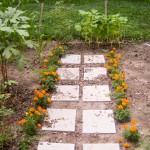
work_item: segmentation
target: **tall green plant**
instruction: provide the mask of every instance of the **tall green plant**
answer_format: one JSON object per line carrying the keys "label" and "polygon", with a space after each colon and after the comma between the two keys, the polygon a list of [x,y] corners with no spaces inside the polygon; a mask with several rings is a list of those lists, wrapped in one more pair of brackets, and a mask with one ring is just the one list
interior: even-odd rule
{"label": "tall green plant", "polygon": [[0,59],[1,67],[3,82],[8,82],[7,71],[7,64],[8,60],[12,60],[15,61],[15,59],[18,63],[19,68],[22,69],[25,62],[24,60],[23,51],[26,47],[26,45],[30,47],[32,47],[32,46],[31,42],[26,39],[29,37],[28,28],[29,30],[30,26],[27,21],[31,20],[23,14],[26,12],[19,10],[15,9],[17,8],[8,7],[6,10],[2,11],[0,11]]}

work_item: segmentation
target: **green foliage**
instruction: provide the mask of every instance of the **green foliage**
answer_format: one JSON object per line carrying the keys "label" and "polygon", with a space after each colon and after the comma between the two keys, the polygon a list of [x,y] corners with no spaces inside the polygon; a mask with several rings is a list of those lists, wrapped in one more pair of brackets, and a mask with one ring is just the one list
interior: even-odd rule
{"label": "green foliage", "polygon": [[[136,131],[131,131],[130,129],[125,129],[123,133],[124,136],[128,141],[131,141],[131,142],[138,142],[140,140],[140,134],[139,131],[136,129]],[[133,128],[134,126],[132,126]],[[136,128],[136,127],[135,128]]]}
{"label": "green foliage", "polygon": [[116,119],[120,122],[126,122],[130,120],[130,110],[127,108],[125,108],[120,110],[116,109],[115,112]]}
{"label": "green foliage", "polygon": [[24,139],[23,140],[19,142],[18,147],[19,145],[19,150],[28,150],[29,147],[31,143],[30,139],[26,139],[28,138]]}
{"label": "green foliage", "polygon": [[125,97],[125,93],[120,91],[115,91],[114,96],[117,100],[118,99]]}
{"label": "green foliage", "polygon": [[126,26],[127,19],[125,17],[121,17],[119,14],[106,16],[104,15],[100,15],[100,13],[98,12],[99,11],[94,9],[89,12],[81,10],[80,9],[79,13],[82,17],[82,19],[80,23],[76,24],[75,29],[80,32],[82,36],[85,40],[86,42],[91,43],[95,40],[98,44],[102,42],[103,40],[108,42],[113,43],[115,42],[120,43],[123,39],[123,37]]}

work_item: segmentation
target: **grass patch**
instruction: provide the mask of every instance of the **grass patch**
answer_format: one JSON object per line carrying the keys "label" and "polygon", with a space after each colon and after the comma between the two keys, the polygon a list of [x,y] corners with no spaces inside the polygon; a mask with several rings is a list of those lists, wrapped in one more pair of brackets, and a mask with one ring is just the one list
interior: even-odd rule
{"label": "grass patch", "polygon": [[[80,36],[74,29],[74,27],[75,23],[80,22],[80,17],[78,11],[80,10],[84,10],[89,11],[92,9],[98,9],[102,14],[104,11],[104,0],[98,1],[100,0],[78,0],[80,1],[67,0],[63,3],[59,3],[59,6],[54,5],[56,1],[57,0],[52,0],[49,2],[45,3],[44,10],[42,26],[41,32],[45,34],[56,39],[67,41],[72,39],[79,38]],[[149,40],[150,38],[150,32],[149,28],[150,22],[150,10],[149,12],[150,4],[150,0],[109,0],[108,5],[108,14],[111,14],[110,15],[119,13],[123,16],[128,18],[128,25],[127,30],[125,36],[126,39],[139,40]],[[34,10],[40,11],[40,5],[38,4],[31,4],[26,7],[26,9],[31,10],[32,10],[34,6]],[[38,25],[38,20],[34,23]]]}

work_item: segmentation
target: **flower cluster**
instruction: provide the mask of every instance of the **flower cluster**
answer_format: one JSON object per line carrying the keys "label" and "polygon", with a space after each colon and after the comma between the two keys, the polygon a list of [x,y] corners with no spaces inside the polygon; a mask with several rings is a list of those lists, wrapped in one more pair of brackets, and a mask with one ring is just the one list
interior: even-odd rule
{"label": "flower cluster", "polygon": [[[116,100],[115,109],[115,115],[117,120],[121,122],[126,122],[130,120],[130,109],[129,109],[131,102],[126,96],[126,92],[128,88],[128,87],[125,81],[125,76],[124,72],[121,71],[119,67],[119,59],[123,58],[122,57],[122,56],[116,53],[116,48],[114,48],[107,54],[105,54],[105,56],[108,60],[108,63],[103,66],[106,67],[112,80],[112,84],[114,91],[114,96]],[[129,128],[126,124],[124,125],[123,126],[124,130],[123,134],[126,141],[123,145],[124,148],[130,148],[130,144],[127,141],[137,142],[140,138],[140,135],[135,125],[136,125],[136,121],[134,120],[131,121],[131,125]],[[123,142],[123,140],[120,136],[118,139],[119,144]]]}
{"label": "flower cluster", "polygon": [[43,62],[43,69],[40,70],[41,75],[40,78],[41,81],[40,82],[42,87],[41,89],[43,90],[34,90],[34,95],[33,100],[35,103],[34,107],[31,107],[26,113],[26,114],[25,118],[18,122],[18,125],[22,126],[23,130],[26,134],[31,135],[35,134],[37,132],[37,128],[39,128],[42,126],[41,124],[43,120],[43,119],[47,112],[45,108],[46,108],[47,104],[51,103],[50,93],[49,95],[48,91],[54,91],[56,88],[55,83],[56,85],[56,82],[60,81],[60,77],[58,76],[57,69],[61,64],[60,58],[65,54],[66,50],[66,49],[61,46],[59,46],[50,51],[49,55],[49,59],[44,59]]}

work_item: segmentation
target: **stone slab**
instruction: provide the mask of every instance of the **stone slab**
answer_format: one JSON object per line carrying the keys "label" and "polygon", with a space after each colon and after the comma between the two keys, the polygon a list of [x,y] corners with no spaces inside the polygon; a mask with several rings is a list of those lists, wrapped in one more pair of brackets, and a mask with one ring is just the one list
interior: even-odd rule
{"label": "stone slab", "polygon": [[74,144],[60,143],[54,143],[44,142],[40,142],[38,145],[38,149],[36,150],[75,150],[75,145]]}
{"label": "stone slab", "polygon": [[58,131],[63,131],[74,132],[75,130],[76,113],[76,110],[72,109],[53,109],[49,108],[47,109],[48,115],[48,119],[46,119],[44,124],[42,128],[42,130]]}
{"label": "stone slab", "polygon": [[62,81],[63,80],[79,80],[79,68],[58,68],[58,70],[57,71]]}
{"label": "stone slab", "polygon": [[100,67],[97,67],[93,68],[84,68],[84,80],[95,80],[99,78],[103,75],[106,75],[107,73],[106,68]]}
{"label": "stone slab", "polygon": [[84,55],[84,62],[85,64],[90,63],[88,64],[95,63],[105,63],[105,60],[103,55]]}
{"label": "stone slab", "polygon": [[113,111],[111,110],[83,110],[83,133],[116,133],[116,131],[115,124],[113,116]]}
{"label": "stone slab", "polygon": [[111,101],[109,94],[110,94],[109,87],[108,85],[93,85],[91,86],[84,86],[83,89],[83,101]]}
{"label": "stone slab", "polygon": [[119,144],[115,143],[109,143],[111,144],[107,143],[105,144],[84,144],[83,146],[83,150],[120,150]]}
{"label": "stone slab", "polygon": [[67,54],[67,56],[66,54],[64,58],[61,58],[61,63],[64,64],[80,64],[81,62],[81,55]]}
{"label": "stone slab", "polygon": [[56,93],[52,95],[52,100],[55,101],[78,101],[79,99],[79,86],[77,85],[58,85],[57,88]]}

